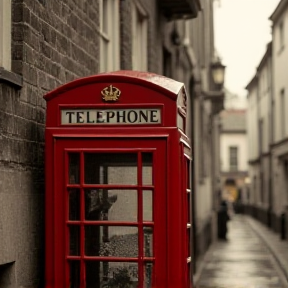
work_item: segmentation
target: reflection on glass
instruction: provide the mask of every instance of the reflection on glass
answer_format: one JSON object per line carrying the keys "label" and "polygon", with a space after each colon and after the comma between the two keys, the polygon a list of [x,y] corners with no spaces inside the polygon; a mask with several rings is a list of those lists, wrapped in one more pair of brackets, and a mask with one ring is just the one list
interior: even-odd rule
{"label": "reflection on glass", "polygon": [[78,261],[71,261],[70,264],[70,288],[79,288],[80,286],[80,262]]}
{"label": "reflection on glass", "polygon": [[108,183],[106,184],[111,184],[136,185],[137,183],[137,167],[125,166],[115,166],[113,167],[108,167]]}
{"label": "reflection on glass", "polygon": [[151,227],[145,227],[143,228],[144,236],[144,256],[147,257],[153,257],[153,228]]}
{"label": "reflection on glass", "polygon": [[78,189],[70,189],[69,191],[68,189],[69,197],[69,220],[80,220],[80,190]]}
{"label": "reflection on glass", "polygon": [[142,160],[143,164],[142,171],[142,179],[143,185],[151,185],[153,184],[152,161],[153,160],[152,157],[153,156],[152,153],[142,153]]}
{"label": "reflection on glass", "polygon": [[81,255],[80,254],[80,227],[75,225],[71,225],[72,226],[69,226],[70,244],[70,255],[77,256]]}
{"label": "reflection on glass", "polygon": [[88,256],[102,256],[125,257],[138,257],[138,228],[134,227],[112,226],[86,225],[85,228],[85,254]]}
{"label": "reflection on glass", "polygon": [[85,219],[87,220],[104,221],[102,220],[117,221],[137,221],[137,190],[118,190],[96,189],[85,189]]}
{"label": "reflection on glass", "polygon": [[144,288],[152,288],[153,267],[153,263],[145,263],[145,267],[144,280]]}
{"label": "reflection on glass", "polygon": [[137,185],[137,154],[133,153],[94,153],[85,153],[84,157],[85,165],[85,184],[122,184]]}
{"label": "reflection on glass", "polygon": [[86,261],[86,288],[105,287],[109,288],[116,287],[131,288],[138,287],[138,267],[137,263],[129,262],[108,262],[106,261],[100,262]]}
{"label": "reflection on glass", "polygon": [[143,220],[146,221],[153,221],[153,191],[151,190],[144,190],[143,193]]}
{"label": "reflection on glass", "polygon": [[78,153],[69,153],[69,184],[79,184],[80,178],[80,154]]}

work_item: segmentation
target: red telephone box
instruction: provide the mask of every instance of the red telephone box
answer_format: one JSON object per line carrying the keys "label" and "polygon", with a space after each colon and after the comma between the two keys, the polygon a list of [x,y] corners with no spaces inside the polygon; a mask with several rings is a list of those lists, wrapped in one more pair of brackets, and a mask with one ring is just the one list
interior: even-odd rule
{"label": "red telephone box", "polygon": [[64,85],[44,96],[47,103],[46,132],[46,253],[45,266],[46,288],[83,288],[136,287],[143,288],[192,287],[191,258],[191,217],[189,169],[191,160],[189,139],[185,134],[186,110],[186,94],[184,84],[156,74],[128,71],[118,71],[80,79]]}

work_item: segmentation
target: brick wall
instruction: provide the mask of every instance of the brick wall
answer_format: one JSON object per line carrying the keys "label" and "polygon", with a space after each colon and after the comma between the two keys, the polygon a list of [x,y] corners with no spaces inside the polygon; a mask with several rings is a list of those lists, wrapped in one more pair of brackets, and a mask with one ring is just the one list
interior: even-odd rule
{"label": "brick wall", "polygon": [[[12,0],[12,17],[13,21],[12,42],[12,72],[22,76],[23,84],[20,90],[8,82],[0,82],[0,236],[0,287],[4,288],[11,283],[12,287],[43,287],[44,271],[44,147],[45,112],[46,104],[43,98],[44,93],[76,78],[97,73],[99,65],[98,25],[98,2],[94,1],[52,0]],[[13,274],[7,281],[5,276]]]}

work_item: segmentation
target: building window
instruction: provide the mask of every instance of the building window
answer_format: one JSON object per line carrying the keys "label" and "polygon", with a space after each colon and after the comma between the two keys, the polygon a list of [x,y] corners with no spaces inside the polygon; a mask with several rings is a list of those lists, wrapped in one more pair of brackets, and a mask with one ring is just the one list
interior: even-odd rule
{"label": "building window", "polygon": [[11,71],[11,0],[0,0],[0,67],[2,67],[7,70]]}
{"label": "building window", "polygon": [[280,111],[279,115],[280,117],[279,121],[281,128],[281,137],[285,137],[286,127],[285,122],[286,124],[286,118],[285,107],[286,103],[285,98],[285,89],[282,89],[280,92]]}
{"label": "building window", "polygon": [[284,48],[284,42],[285,44],[284,38],[285,34],[284,36],[284,24],[282,20],[279,25],[279,51],[281,52]]}
{"label": "building window", "polygon": [[148,23],[148,16],[143,7],[135,0],[132,6],[132,64],[133,70],[142,71],[147,71],[147,51],[148,43],[147,45]]}
{"label": "building window", "polygon": [[229,149],[229,163],[230,171],[237,171],[238,169],[238,147],[234,146],[230,146]]}
{"label": "building window", "polygon": [[120,66],[120,33],[119,4],[119,0],[99,0],[100,22],[100,72],[106,72],[110,71],[119,70]]}

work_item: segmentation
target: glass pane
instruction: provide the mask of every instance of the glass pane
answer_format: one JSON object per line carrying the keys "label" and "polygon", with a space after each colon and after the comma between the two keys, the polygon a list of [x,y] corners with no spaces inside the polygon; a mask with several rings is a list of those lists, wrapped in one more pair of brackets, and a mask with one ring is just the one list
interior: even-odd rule
{"label": "glass pane", "polygon": [[118,288],[116,287],[131,288],[138,287],[138,267],[137,263],[121,262],[105,262],[107,261],[99,262],[86,261],[86,288],[105,287]]}
{"label": "glass pane", "polygon": [[80,262],[78,261],[71,261],[70,264],[70,288],[79,288],[80,286]]}
{"label": "glass pane", "polygon": [[70,227],[69,225],[70,243],[70,255],[77,256],[81,255],[80,254],[80,227],[75,225],[71,225]]}
{"label": "glass pane", "polygon": [[144,276],[144,288],[152,288],[152,284],[153,270],[153,263],[145,263],[145,268],[144,266],[145,271]]}
{"label": "glass pane", "polygon": [[80,220],[80,190],[78,189],[71,189],[68,191],[69,195],[69,220]]}
{"label": "glass pane", "polygon": [[133,167],[127,166],[123,167],[119,166],[115,167],[108,167],[108,183],[106,184],[125,184],[136,185],[137,183],[137,167]]}
{"label": "glass pane", "polygon": [[144,234],[144,256],[147,257],[153,257],[153,228],[151,227],[145,227],[143,228]]}
{"label": "glass pane", "polygon": [[102,256],[125,257],[138,257],[138,228],[134,227],[112,226],[108,226],[90,225],[85,227],[85,254],[88,256]]}
{"label": "glass pane", "polygon": [[90,184],[120,184],[137,185],[137,154],[127,153],[100,153],[85,153],[85,183]]}
{"label": "glass pane", "polygon": [[142,179],[143,185],[151,185],[153,184],[152,163],[152,153],[143,153],[142,156],[143,165],[142,170]]}
{"label": "glass pane", "polygon": [[80,154],[78,153],[69,153],[69,184],[79,184],[80,182],[80,168],[79,170],[80,164]]}
{"label": "glass pane", "polygon": [[143,193],[143,220],[146,221],[153,221],[153,191],[151,190],[144,190]]}
{"label": "glass pane", "polygon": [[85,220],[92,220],[101,221],[105,220],[114,221],[137,221],[137,190],[116,190],[96,189],[86,189],[85,192]]}

